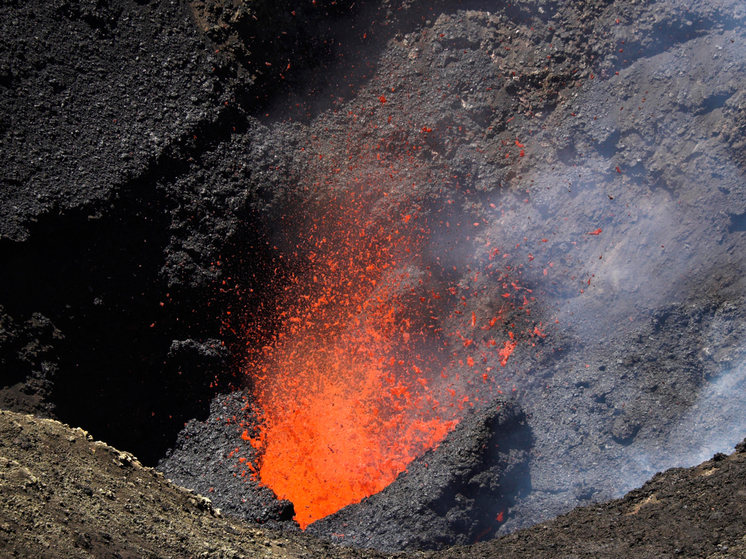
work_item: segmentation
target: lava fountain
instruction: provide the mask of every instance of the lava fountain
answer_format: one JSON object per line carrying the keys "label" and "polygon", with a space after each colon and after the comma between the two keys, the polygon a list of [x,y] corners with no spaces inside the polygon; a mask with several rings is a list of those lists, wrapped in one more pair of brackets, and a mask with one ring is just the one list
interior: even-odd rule
{"label": "lava fountain", "polygon": [[[515,263],[481,234],[482,222],[453,208],[451,176],[418,175],[417,146],[411,145],[398,156],[375,153],[351,137],[346,140],[361,161],[353,163],[327,156],[342,149],[322,142],[309,148],[308,169],[296,191],[302,194],[282,205],[290,212],[277,220],[281,225],[271,244],[278,244],[269,295],[260,306],[263,312],[241,325],[246,342],[244,371],[264,418],[257,436],[244,435],[260,451],[254,474],[280,498],[292,501],[301,528],[383,489],[419,455],[436,446],[458,422],[465,408],[489,403],[499,390],[495,370],[504,368],[520,340],[543,336],[528,313],[530,290],[520,287]],[[442,191],[430,186],[433,180],[441,181]]]}
{"label": "lava fountain", "polygon": [[417,225],[418,215],[406,214],[391,220],[373,220],[366,216],[375,201],[353,192],[338,194],[336,199],[324,205],[332,210],[311,210],[303,234],[296,237],[291,257],[294,270],[276,308],[281,323],[272,343],[253,353],[248,368],[264,418],[260,436],[251,443],[262,450],[258,473],[262,483],[272,488],[279,497],[294,502],[297,520],[302,527],[385,488],[417,455],[436,445],[457,423],[456,393],[452,390],[444,395],[433,386],[433,377],[442,373],[427,346],[438,333],[429,314],[410,314],[410,309],[425,299],[419,296],[424,283],[416,259],[425,229]]}
{"label": "lava fountain", "polygon": [[[524,289],[496,266],[499,250],[491,246],[468,267],[470,284],[452,283],[462,277],[453,263],[438,263],[445,249],[433,240],[442,222],[405,197],[384,192],[369,180],[365,186],[355,185],[311,202],[287,206],[304,210],[283,220],[287,224],[279,238],[277,283],[271,336],[267,337],[266,317],[256,317],[253,324],[245,325],[246,350],[245,371],[264,417],[257,435],[244,434],[261,456],[253,474],[280,497],[295,505],[296,519],[302,528],[385,488],[419,455],[436,446],[458,422],[464,409],[490,402],[500,390],[494,370],[505,367],[522,334],[514,333],[515,311],[529,319]],[[466,311],[467,299],[481,296],[501,303],[478,312]],[[508,281],[515,288],[497,297],[493,290],[504,291]],[[544,335],[533,326],[526,336]]]}

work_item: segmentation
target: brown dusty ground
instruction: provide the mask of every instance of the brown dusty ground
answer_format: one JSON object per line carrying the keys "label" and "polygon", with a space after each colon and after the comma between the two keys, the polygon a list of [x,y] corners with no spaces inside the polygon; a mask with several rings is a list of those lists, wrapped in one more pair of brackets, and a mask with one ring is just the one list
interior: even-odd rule
{"label": "brown dusty ground", "polygon": [[[93,439],[85,432],[54,421],[0,410],[0,557],[57,558],[109,557],[126,558],[194,558],[408,557],[404,554],[386,555],[373,551],[340,548],[302,534],[278,533],[253,527],[240,520],[222,515],[206,498],[170,483],[161,473],[141,465],[135,457]],[[648,483],[619,500],[577,509],[550,521],[493,541],[431,554],[416,554],[411,557],[443,558],[594,557],[705,557],[709,558],[746,557],[746,444],[742,442],[732,456],[718,455],[711,460],[691,469],[673,469],[657,475]]]}
{"label": "brown dusty ground", "polygon": [[84,430],[71,428],[56,421],[2,411],[0,419],[0,557],[57,558],[109,557],[128,558],[163,558],[208,557],[212,558],[305,557],[377,557],[375,553],[364,553],[353,550],[330,550],[325,543],[295,535],[278,535],[251,527],[247,523],[221,515],[207,499],[171,483],[155,470],[142,466],[135,457],[91,438]]}

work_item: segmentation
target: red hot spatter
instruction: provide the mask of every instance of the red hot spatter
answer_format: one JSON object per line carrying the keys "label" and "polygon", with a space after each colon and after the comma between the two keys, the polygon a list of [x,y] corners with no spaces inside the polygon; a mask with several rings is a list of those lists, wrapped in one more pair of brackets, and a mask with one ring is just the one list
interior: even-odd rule
{"label": "red hot spatter", "polygon": [[[288,207],[303,208],[297,215],[286,215],[282,225],[286,235],[277,254],[287,272],[277,274],[273,289],[280,293],[272,307],[266,306],[244,326],[247,353],[245,370],[265,418],[258,436],[250,436],[252,445],[260,451],[259,480],[295,505],[296,519],[302,527],[383,489],[418,455],[438,444],[457,422],[461,414],[492,388],[494,363],[506,367],[518,343],[502,315],[502,309],[529,317],[527,290],[497,271],[497,264],[510,262],[510,255],[489,247],[479,270],[469,271],[469,288],[447,282],[445,273],[430,284],[419,254],[428,239],[429,228],[415,201],[420,184],[430,183],[424,175],[415,183],[419,160],[416,146],[405,143],[407,151],[398,159],[383,147],[385,136],[355,144],[352,131],[347,137],[309,141],[301,150],[308,168],[301,190],[315,192]],[[444,346],[456,332],[434,333],[446,322],[468,334],[458,345],[458,355],[423,351],[424,346]],[[366,119],[366,134],[392,122],[391,115],[373,113],[388,101],[382,95],[367,108],[379,122]],[[485,295],[492,304],[465,307],[465,294],[484,291],[486,284],[501,291]],[[426,126],[417,139],[433,132]],[[360,116],[350,110],[350,123]],[[467,363],[459,372],[453,364]],[[444,230],[453,230],[445,218]]]}
{"label": "red hot spatter", "polygon": [[456,411],[447,405],[451,400],[430,387],[436,366],[415,352],[416,342],[425,336],[422,318],[411,314],[422,298],[410,296],[416,282],[409,271],[418,251],[418,217],[408,214],[390,227],[372,226],[365,214],[366,204],[351,199],[344,203],[338,198],[332,206],[340,209],[312,220],[297,247],[301,265],[275,310],[283,322],[272,343],[252,358],[247,368],[265,418],[262,428],[262,454],[259,471],[261,482],[295,505],[296,519],[302,527],[383,489],[418,455],[437,444],[457,424]]}

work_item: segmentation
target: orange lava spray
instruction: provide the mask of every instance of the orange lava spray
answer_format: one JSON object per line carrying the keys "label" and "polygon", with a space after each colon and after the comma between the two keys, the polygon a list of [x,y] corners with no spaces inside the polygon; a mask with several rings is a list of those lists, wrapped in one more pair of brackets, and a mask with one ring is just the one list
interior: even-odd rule
{"label": "orange lava spray", "polygon": [[274,490],[278,497],[292,500],[301,527],[384,489],[418,455],[438,444],[457,422],[452,408],[447,408],[431,387],[432,363],[415,352],[417,341],[426,334],[408,314],[417,284],[417,218],[409,214],[393,221],[367,221],[365,215],[371,203],[342,193],[326,213],[312,217],[294,246],[297,268],[276,309],[282,323],[273,343],[250,361],[249,371],[264,418],[259,445],[262,451],[259,467],[260,481]]}

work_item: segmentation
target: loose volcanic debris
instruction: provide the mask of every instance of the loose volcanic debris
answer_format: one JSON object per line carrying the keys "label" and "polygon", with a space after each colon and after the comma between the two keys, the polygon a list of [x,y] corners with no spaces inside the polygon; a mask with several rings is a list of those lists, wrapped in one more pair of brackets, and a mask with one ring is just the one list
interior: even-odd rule
{"label": "loose volcanic debris", "polygon": [[345,545],[389,551],[427,549],[438,549],[459,544],[463,545],[493,537],[517,497],[530,488],[528,461],[532,438],[525,416],[514,402],[500,396],[487,408],[476,412],[471,408],[451,434],[436,448],[428,451],[408,465],[406,470],[382,491],[310,525],[307,532]]}
{"label": "loose volcanic debris", "polygon": [[[746,513],[743,496],[746,491],[746,440],[732,456],[718,455],[697,467],[665,471],[625,498],[578,509],[549,522],[492,541],[430,554],[392,554],[338,547],[304,534],[278,533],[221,514],[206,498],[168,482],[161,473],[142,466],[132,455],[115,449],[61,423],[0,410],[0,555],[10,557],[61,559],[88,557],[203,557],[211,559],[286,558],[391,558],[422,557],[435,559],[538,558],[564,556],[606,558],[631,557],[640,558],[705,556],[711,559],[746,556]],[[426,463],[417,464],[410,475],[420,477]]]}
{"label": "loose volcanic debris", "polygon": [[22,5],[4,4],[0,9],[2,32],[0,39],[0,103],[3,168],[0,210],[0,237],[20,241],[29,238],[29,230],[39,217],[88,206],[91,215],[102,214],[119,188],[132,189],[132,180],[150,172],[156,161],[181,143],[187,143],[222,111],[229,96],[220,84],[214,68],[219,65],[182,6],[119,1],[97,4],[33,1]]}
{"label": "loose volcanic debris", "polygon": [[179,434],[175,446],[158,465],[157,469],[174,482],[208,496],[225,513],[271,528],[290,529],[294,512],[292,502],[278,500],[272,490],[259,484],[252,474],[258,464],[258,454],[251,441],[259,432],[260,417],[257,412],[255,400],[249,392],[237,391],[230,394],[220,395],[211,402],[209,417],[204,421],[190,420]]}
{"label": "loose volcanic debris", "polygon": [[[328,555],[328,546],[308,538],[297,539],[292,535],[283,536],[223,515],[207,498],[170,482],[159,472],[141,465],[135,457],[93,439],[86,431],[71,428],[58,422],[0,410],[0,554],[4,557],[64,558],[95,557],[131,557],[282,558],[323,557]],[[357,557],[381,557],[377,554],[345,553],[336,556]]]}

